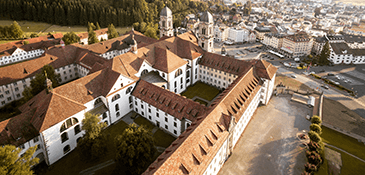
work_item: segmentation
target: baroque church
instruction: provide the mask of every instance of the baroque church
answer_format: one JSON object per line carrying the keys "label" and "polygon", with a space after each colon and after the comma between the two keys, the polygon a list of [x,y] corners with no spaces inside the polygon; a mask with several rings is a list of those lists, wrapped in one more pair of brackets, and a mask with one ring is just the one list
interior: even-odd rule
{"label": "baroque church", "polygon": [[[30,147],[39,145],[33,157],[38,157],[49,165],[53,164],[76,148],[78,140],[83,136],[82,121],[86,112],[96,114],[109,126],[117,122],[129,112],[133,111],[177,138],[148,168],[143,174],[217,174],[227,158],[228,158],[259,104],[267,105],[273,92],[277,68],[263,60],[243,61],[213,53],[213,16],[207,11],[201,17],[198,33],[188,32],[174,37],[172,22],[172,12],[167,6],[160,13],[160,40],[149,38],[138,32],[133,30],[123,36],[87,46],[76,44],[49,49],[38,58],[27,62],[9,66],[0,69],[1,78],[6,78],[19,81],[31,79],[43,65],[50,64],[61,74],[63,79],[71,76],[78,79],[53,89],[48,79],[48,88],[37,95],[19,108],[21,114],[0,123],[0,145],[11,144],[23,149],[21,154]],[[196,82],[201,82],[216,87],[222,91],[209,106],[205,106],[179,95]],[[25,74],[23,70],[27,69],[30,73]]]}

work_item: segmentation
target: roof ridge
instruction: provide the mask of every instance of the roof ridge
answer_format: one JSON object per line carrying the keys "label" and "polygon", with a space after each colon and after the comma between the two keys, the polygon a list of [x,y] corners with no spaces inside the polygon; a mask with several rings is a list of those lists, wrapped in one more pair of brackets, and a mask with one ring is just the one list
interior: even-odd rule
{"label": "roof ridge", "polygon": [[129,77],[131,76],[128,71],[128,70],[125,66],[122,60],[120,60],[122,59],[118,57],[118,58],[121,63],[123,67],[127,73]]}

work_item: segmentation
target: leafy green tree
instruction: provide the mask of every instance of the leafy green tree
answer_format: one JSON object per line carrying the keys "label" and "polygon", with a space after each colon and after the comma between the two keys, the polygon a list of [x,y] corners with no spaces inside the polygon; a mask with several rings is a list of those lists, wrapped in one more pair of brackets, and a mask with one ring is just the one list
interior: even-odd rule
{"label": "leafy green tree", "polygon": [[132,23],[134,24],[132,25],[134,29],[134,30],[138,30],[139,32],[139,22],[134,22],[136,23]]}
{"label": "leafy green tree", "polygon": [[62,39],[65,43],[67,45],[80,42],[80,37],[76,34],[73,32],[69,32],[65,34],[62,38]]}
{"label": "leafy green tree", "polygon": [[11,25],[10,28],[10,30],[12,38],[20,38],[22,37],[24,33],[19,25],[15,20]]}
{"label": "leafy green tree", "polygon": [[319,124],[314,124],[314,123],[310,125],[310,130],[313,131],[314,131],[320,135],[322,134],[322,130],[321,126],[317,125]]}
{"label": "leafy green tree", "polygon": [[89,32],[88,37],[88,43],[89,45],[92,44],[100,42],[99,41],[96,36],[96,33],[94,31],[90,31],[92,32]]}
{"label": "leafy green tree", "polygon": [[315,115],[313,117],[312,115],[311,122],[312,124],[316,124],[321,125],[322,122],[319,116]]}
{"label": "leafy green tree", "polygon": [[308,135],[311,141],[312,141],[317,143],[321,141],[321,136],[320,138],[319,134],[314,131],[310,131],[309,130]]}
{"label": "leafy green tree", "polygon": [[32,38],[34,38],[39,37],[39,35],[35,33],[33,33],[29,36]]}
{"label": "leafy green tree", "polygon": [[111,25],[108,25],[108,29],[107,33],[108,35],[108,39],[110,39],[118,37],[119,35],[115,28],[113,24],[109,24]]}
{"label": "leafy green tree", "polygon": [[101,29],[99,23],[97,21],[96,26],[96,28],[94,29],[99,30]]}
{"label": "leafy green tree", "polygon": [[139,30],[142,34],[143,33],[146,31],[147,23],[145,22],[141,22],[139,25]]}
{"label": "leafy green tree", "polygon": [[155,29],[151,27],[147,27],[146,32],[144,34],[145,36],[153,38],[158,39],[156,30]]}
{"label": "leafy green tree", "polygon": [[47,73],[47,77],[52,81],[52,87],[54,88],[58,86],[61,81],[60,75],[55,73],[55,72],[54,68],[50,65],[44,65],[42,68],[41,73],[36,74],[35,78],[31,80],[31,92],[33,95],[34,96],[46,88],[45,83],[46,79],[45,75],[45,71]]}
{"label": "leafy green tree", "polygon": [[33,96],[33,94],[31,92],[31,87],[27,86],[26,86],[23,91],[22,93],[23,97],[23,99],[22,99],[24,103],[30,100]]}
{"label": "leafy green tree", "polygon": [[330,61],[328,59],[330,55],[330,48],[328,40],[325,45],[323,47],[320,55],[319,56],[319,61],[318,59],[319,65],[328,65]]}
{"label": "leafy green tree", "polygon": [[115,138],[115,143],[117,148],[116,157],[116,162],[123,166],[128,170],[130,174],[141,174],[149,165],[153,159],[156,149],[154,146],[154,140],[151,131],[146,130],[143,126],[138,126],[133,123],[128,126],[123,133]]}
{"label": "leafy green tree", "polygon": [[24,46],[25,45],[29,44],[29,41],[25,40],[26,41],[23,41]]}
{"label": "leafy green tree", "polygon": [[27,150],[22,156],[18,156],[22,149],[17,149],[15,146],[11,145],[0,146],[0,174],[5,175],[31,175],[34,173],[33,172],[30,167],[38,163],[38,158],[33,158],[32,160],[32,157],[36,149],[36,147],[32,147]]}
{"label": "leafy green tree", "polygon": [[99,158],[107,152],[106,138],[101,131],[108,125],[105,123],[100,123],[100,118],[96,115],[94,115],[90,113],[85,113],[85,117],[82,121],[82,128],[85,132],[85,134],[79,142],[79,145],[81,149],[81,157],[86,160],[94,160]]}

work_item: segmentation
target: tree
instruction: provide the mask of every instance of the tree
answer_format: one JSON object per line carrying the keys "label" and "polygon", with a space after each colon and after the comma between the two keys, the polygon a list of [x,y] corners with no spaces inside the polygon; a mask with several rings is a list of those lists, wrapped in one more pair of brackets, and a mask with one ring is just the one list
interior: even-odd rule
{"label": "tree", "polygon": [[157,34],[155,29],[151,27],[147,27],[146,32],[143,34],[146,36],[152,38],[158,39]]}
{"label": "tree", "polygon": [[52,82],[52,86],[53,88],[58,86],[61,81],[60,75],[55,73],[55,72],[54,68],[50,65],[44,65],[42,68],[41,73],[36,74],[35,78],[31,80],[31,92],[33,96],[34,96],[46,88],[45,81],[46,81],[45,72],[47,73],[47,78],[51,80]]}
{"label": "tree", "polygon": [[23,91],[22,93],[23,97],[22,99],[24,103],[31,99],[33,96],[33,94],[31,92],[31,87],[27,86],[26,86]]}
{"label": "tree", "polygon": [[314,124],[314,123],[310,125],[310,130],[313,131],[314,131],[320,135],[322,134],[322,130],[320,126],[318,124]]}
{"label": "tree", "polygon": [[332,29],[331,28],[328,32],[328,34],[333,35],[335,34],[334,30]]}
{"label": "tree", "polygon": [[312,124],[316,124],[321,125],[322,122],[320,118],[318,117],[320,116],[315,115],[313,117],[312,115],[311,122]]}
{"label": "tree", "polygon": [[94,31],[90,31],[92,32],[89,32],[88,37],[88,44],[92,44],[100,42],[99,41],[96,36],[96,33]]}
{"label": "tree", "polygon": [[309,137],[311,141],[316,142],[317,143],[321,141],[321,138],[318,133],[317,133],[313,131],[309,131],[308,134]]}
{"label": "tree", "polygon": [[69,32],[65,34],[62,38],[62,39],[65,43],[67,45],[80,42],[80,37],[76,34],[73,32]]}
{"label": "tree", "polygon": [[39,35],[35,33],[33,33],[29,36],[32,38],[34,38],[39,37]]}
{"label": "tree", "polygon": [[24,42],[23,40],[23,45],[25,45],[29,44],[29,41],[25,40]]}
{"label": "tree", "polygon": [[24,33],[19,25],[15,20],[11,25],[10,28],[10,30],[12,38],[20,38],[22,37]]}
{"label": "tree", "polygon": [[81,157],[85,159],[86,160],[93,160],[97,159],[103,155],[107,152],[106,137],[100,132],[108,125],[105,123],[100,123],[100,118],[96,115],[94,115],[90,113],[85,113],[85,117],[82,121],[82,128],[85,132],[85,134],[79,142],[80,147],[81,149],[80,154],[81,152]]}
{"label": "tree", "polygon": [[19,149],[12,145],[5,145],[4,147],[0,147],[0,174],[9,175],[33,175],[33,171],[29,168],[34,165],[38,163],[38,158],[32,158],[33,155],[36,150],[36,147],[32,147],[27,150],[23,155],[19,156],[21,149]]}
{"label": "tree", "polygon": [[110,39],[118,37],[119,35],[115,28],[113,24],[109,24],[111,25],[108,25],[108,29],[107,33],[108,35],[108,39]]}
{"label": "tree", "polygon": [[328,40],[325,45],[324,45],[322,49],[321,54],[320,54],[318,59],[319,65],[327,65],[331,62],[328,59],[330,55],[330,51],[331,53],[330,48]]}
{"label": "tree", "polygon": [[96,28],[94,29],[99,30],[101,29],[99,23],[97,21],[96,26]]}
{"label": "tree", "polygon": [[154,146],[154,140],[151,131],[146,130],[143,126],[138,126],[133,123],[128,126],[123,133],[115,138],[115,143],[117,148],[116,157],[116,161],[121,165],[126,167],[130,174],[141,174],[149,165],[153,159],[156,149]]}

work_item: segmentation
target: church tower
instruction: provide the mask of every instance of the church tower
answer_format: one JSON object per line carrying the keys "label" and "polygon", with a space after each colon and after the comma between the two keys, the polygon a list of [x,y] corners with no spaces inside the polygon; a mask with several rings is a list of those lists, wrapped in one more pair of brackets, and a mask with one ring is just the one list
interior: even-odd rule
{"label": "church tower", "polygon": [[213,23],[214,25],[213,16],[207,11],[205,12],[204,12],[200,19],[198,36],[199,40],[198,42],[200,47],[204,50],[208,52],[214,52],[213,40],[214,36],[213,29]]}
{"label": "church tower", "polygon": [[164,36],[172,36],[174,35],[173,30],[173,22],[172,11],[166,6],[161,10],[160,15],[160,20],[159,24],[160,30],[160,38]]}

